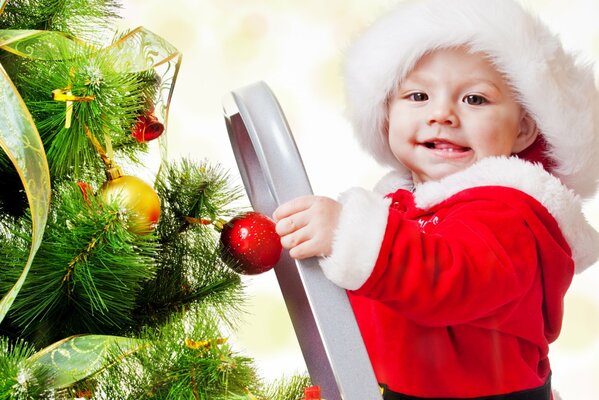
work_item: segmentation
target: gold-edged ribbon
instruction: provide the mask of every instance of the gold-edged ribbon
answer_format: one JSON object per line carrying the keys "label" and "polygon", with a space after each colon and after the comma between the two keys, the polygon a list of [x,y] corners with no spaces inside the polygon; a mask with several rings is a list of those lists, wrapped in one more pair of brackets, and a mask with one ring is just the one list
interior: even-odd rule
{"label": "gold-edged ribbon", "polygon": [[24,268],[18,280],[0,301],[0,321],[2,321],[15,299],[23,284],[31,266],[33,259],[41,243],[47,219],[50,200],[50,177],[48,165],[43,145],[36,127],[26,106],[4,69],[0,65],[0,145],[14,165],[21,180],[29,203],[32,221],[32,238],[30,252]]}
{"label": "gold-edged ribbon", "polygon": [[[168,124],[168,114],[174,88],[182,60],[182,54],[173,46],[161,37],[142,27],[137,27],[114,43],[103,50],[116,53],[119,57],[114,57],[117,61],[114,67],[116,71],[132,73],[153,69],[160,75],[161,86],[154,103],[155,108],[154,112],[166,129]],[[167,160],[167,135],[162,134],[158,139],[160,146],[162,160]]]}
{"label": "gold-edged ribbon", "polygon": [[59,341],[41,350],[29,357],[28,361],[33,364],[47,367],[52,370],[52,380],[49,386],[53,389],[57,389],[67,387],[79,381],[99,372],[108,367],[110,362],[117,360],[150,345],[149,341],[124,337],[105,335],[75,335]]}
{"label": "gold-edged ribbon", "polygon": [[[5,152],[16,169],[21,180],[29,203],[32,222],[32,237],[30,251],[23,270],[17,281],[0,301],[0,323],[3,319],[12,305],[24,282],[29,271],[35,255],[41,243],[47,219],[51,193],[49,168],[41,139],[31,116],[25,104],[5,70],[0,65],[0,146]],[[6,43],[19,36],[13,31],[0,31],[0,43]],[[7,0],[0,0],[0,13],[4,10]]]}

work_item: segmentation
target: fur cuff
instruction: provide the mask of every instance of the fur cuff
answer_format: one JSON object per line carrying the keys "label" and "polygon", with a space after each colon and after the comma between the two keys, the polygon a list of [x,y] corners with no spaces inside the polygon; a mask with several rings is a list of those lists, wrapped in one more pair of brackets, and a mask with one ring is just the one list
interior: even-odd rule
{"label": "fur cuff", "polygon": [[358,188],[353,188],[342,194],[339,199],[343,206],[340,217],[338,226],[335,232],[332,249],[332,256],[320,259],[320,264],[326,277],[338,286],[350,290],[355,290],[362,286],[370,276],[376,262],[387,224],[388,212],[391,199],[384,198],[380,195]]}

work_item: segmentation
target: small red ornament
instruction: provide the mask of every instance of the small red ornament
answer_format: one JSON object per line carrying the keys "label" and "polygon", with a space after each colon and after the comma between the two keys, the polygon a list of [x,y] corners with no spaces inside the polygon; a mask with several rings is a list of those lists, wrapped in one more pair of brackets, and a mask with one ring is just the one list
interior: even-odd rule
{"label": "small red ornament", "polygon": [[153,113],[149,113],[144,115],[139,116],[137,122],[132,131],[132,136],[139,142],[146,142],[158,138],[162,134],[164,130],[164,126],[157,118]]}
{"label": "small red ornament", "polygon": [[89,399],[91,398],[93,393],[92,392],[90,389],[81,389],[83,390],[78,390],[75,394],[76,397],[79,398]]}
{"label": "small red ornament", "polygon": [[220,237],[222,259],[235,271],[242,274],[251,275],[259,274],[269,270],[275,266],[279,259],[282,251],[279,235],[275,232],[275,223],[269,218],[259,212],[247,212],[232,219],[223,226]]}
{"label": "small red ornament", "polygon": [[322,400],[321,397],[321,391],[319,386],[311,386],[304,388],[304,399],[302,400]]}
{"label": "small red ornament", "polygon": [[82,193],[83,197],[87,204],[91,203],[90,202],[89,199],[89,195],[93,195],[93,189],[90,185],[85,182],[81,181],[77,181],[77,185],[80,189]]}

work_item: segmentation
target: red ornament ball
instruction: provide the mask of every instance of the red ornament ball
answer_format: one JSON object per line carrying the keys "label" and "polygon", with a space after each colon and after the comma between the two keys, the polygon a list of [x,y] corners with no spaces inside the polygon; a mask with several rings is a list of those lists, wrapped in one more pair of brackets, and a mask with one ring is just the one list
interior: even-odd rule
{"label": "red ornament ball", "polygon": [[279,236],[275,230],[275,224],[271,219],[260,213],[251,211],[235,217],[224,225],[220,235],[221,253],[223,261],[236,272],[248,275],[260,274],[273,268],[279,260],[282,250]]}
{"label": "red ornament ball", "polygon": [[158,138],[164,131],[164,126],[157,118],[152,112],[148,114],[139,116],[136,124],[133,128],[132,132],[132,136],[139,142],[146,142]]}

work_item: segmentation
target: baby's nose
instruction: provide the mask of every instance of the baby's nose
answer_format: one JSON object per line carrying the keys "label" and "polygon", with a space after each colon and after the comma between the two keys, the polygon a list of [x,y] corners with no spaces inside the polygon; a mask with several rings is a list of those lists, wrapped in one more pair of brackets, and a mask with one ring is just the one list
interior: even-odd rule
{"label": "baby's nose", "polygon": [[459,119],[452,104],[447,101],[440,101],[433,105],[429,114],[427,118],[427,124],[429,125],[438,124],[446,126],[450,126],[455,127],[459,125]]}

